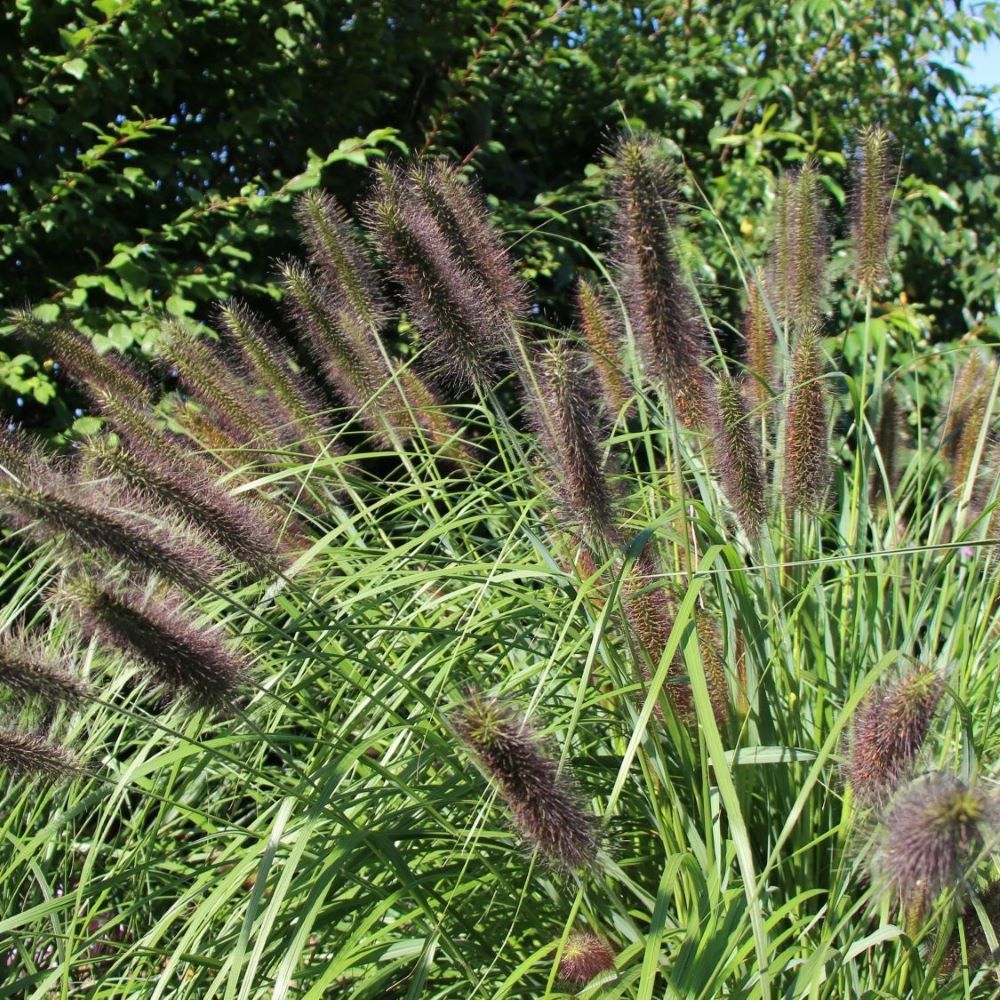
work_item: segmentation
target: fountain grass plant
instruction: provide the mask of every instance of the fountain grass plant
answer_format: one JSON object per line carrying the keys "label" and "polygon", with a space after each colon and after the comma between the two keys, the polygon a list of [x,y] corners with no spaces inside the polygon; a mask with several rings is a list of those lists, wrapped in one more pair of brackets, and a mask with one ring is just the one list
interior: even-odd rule
{"label": "fountain grass plant", "polygon": [[[747,317],[715,317],[685,265],[680,176],[652,138],[623,140],[608,167],[616,204],[609,259],[574,292],[582,332],[550,330],[525,305],[527,293],[475,190],[441,163],[382,170],[359,230],[330,198],[307,196],[299,208],[310,262],[281,264],[297,351],[241,303],[220,311],[221,345],[195,344],[176,326],[165,343],[186,395],[165,408],[129,365],[88,355],[81,339],[24,317],[30,333],[66,357],[106,420],[101,439],[57,461],[15,435],[0,450],[8,541],[0,676],[0,997],[367,998],[794,998],[995,996],[997,756],[1000,740],[1000,580],[990,555],[997,493],[990,477],[996,366],[952,396],[910,310],[883,298],[890,230],[892,187],[889,135],[872,129],[860,140],[854,264],[846,290],[829,281],[817,166],[781,181],[774,251],[766,268],[732,247],[746,277]],[[853,294],[858,317],[848,330],[825,324],[824,301]],[[401,314],[417,329],[404,357],[393,356]],[[725,357],[723,329],[748,333]]]}

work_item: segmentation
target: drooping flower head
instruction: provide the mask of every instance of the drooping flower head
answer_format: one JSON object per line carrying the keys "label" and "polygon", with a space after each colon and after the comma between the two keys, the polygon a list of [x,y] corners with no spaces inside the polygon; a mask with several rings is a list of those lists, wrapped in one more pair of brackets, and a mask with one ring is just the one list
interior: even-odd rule
{"label": "drooping flower head", "polygon": [[572,933],[566,941],[559,964],[559,974],[563,980],[575,987],[583,987],[593,980],[599,975],[614,969],[616,955],[606,941],[591,932],[581,931]]}
{"label": "drooping flower head", "polygon": [[877,807],[885,804],[897,789],[915,761],[923,745],[943,690],[943,679],[933,670],[918,668],[871,693],[859,706],[853,728],[853,736],[846,768],[846,777],[859,803],[867,807]]}
{"label": "drooping flower head", "polygon": [[486,772],[496,783],[511,812],[515,826],[528,845],[536,849],[544,861],[559,869],[570,871],[589,866],[595,859],[597,848],[594,817],[582,810],[573,782],[548,754],[538,733],[509,705],[473,691],[465,705],[450,718],[456,733],[478,759]]}

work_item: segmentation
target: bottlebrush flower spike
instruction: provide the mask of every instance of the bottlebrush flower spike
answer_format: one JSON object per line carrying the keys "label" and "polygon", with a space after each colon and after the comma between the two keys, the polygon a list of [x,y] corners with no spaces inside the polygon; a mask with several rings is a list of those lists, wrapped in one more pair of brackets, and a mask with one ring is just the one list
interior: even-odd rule
{"label": "bottlebrush flower spike", "polygon": [[264,386],[282,419],[282,425],[277,429],[284,443],[309,447],[318,440],[323,431],[321,415],[327,408],[320,391],[302,371],[294,370],[289,355],[272,326],[259,318],[243,303],[231,302],[218,307],[219,324],[226,341],[241,358],[244,381]]}
{"label": "bottlebrush flower spike", "polygon": [[876,433],[876,443],[881,462],[881,468],[877,467],[873,468],[870,488],[870,497],[873,503],[887,499],[886,486],[891,497],[899,483],[898,452],[901,434],[902,420],[896,392],[891,385],[885,387],[882,394],[878,427]]}
{"label": "bottlebrush flower spike", "polygon": [[996,798],[979,788],[970,788],[958,778],[942,772],[936,772],[912,782],[900,793],[888,816],[882,848],[877,861],[879,873],[885,884],[901,901],[909,926],[917,927],[933,901],[944,889],[956,889],[970,873],[971,866],[994,841],[1000,812]]}
{"label": "bottlebrush flower spike", "polygon": [[11,442],[9,437],[0,441],[0,456],[8,455],[1,463],[9,467],[18,456],[23,463],[18,478],[0,481],[0,507],[9,521],[40,541],[62,536],[79,554],[99,558],[110,557],[124,562],[140,573],[156,573],[190,588],[202,588],[221,572],[221,566],[215,557],[199,542],[165,526],[157,526],[127,510],[118,509],[109,497],[91,489],[83,488],[58,470],[52,462],[46,463],[31,452]]}
{"label": "bottlebrush flower spike", "polygon": [[856,276],[863,290],[872,291],[887,281],[891,231],[894,223],[893,194],[897,173],[892,161],[892,135],[879,124],[864,130],[859,137],[855,158],[855,167],[851,198],[852,232],[856,260],[855,269]]}
{"label": "bottlebrush flower spike", "polygon": [[605,940],[590,932],[574,932],[568,938],[564,947],[559,966],[559,974],[562,979],[574,987],[583,987],[603,973],[614,971],[616,955]]}
{"label": "bottlebrush flower spike", "polygon": [[826,230],[819,175],[814,165],[806,163],[796,173],[784,176],[778,181],[777,216],[771,254],[768,286],[776,291],[776,310],[780,318],[796,330],[818,322],[825,293],[829,242]]}
{"label": "bottlebrush flower spike", "polygon": [[767,512],[765,497],[763,460],[756,433],[744,403],[741,384],[728,375],[723,375],[718,384],[719,424],[714,442],[713,454],[724,493],[746,535],[752,539],[757,538],[765,521]]}
{"label": "bottlebrush flower spike", "polygon": [[458,170],[444,161],[437,160],[415,165],[410,171],[409,178],[415,195],[434,219],[456,260],[469,273],[479,276],[497,314],[506,320],[511,337],[516,323],[526,311],[524,284],[516,275],[511,257],[491,224],[485,204],[474,187],[463,182]]}
{"label": "bottlebrush flower spike", "polygon": [[[984,422],[988,424],[993,419],[989,407],[992,385],[997,369],[996,362],[985,360],[979,351],[974,351],[963,365],[956,378],[941,436],[943,453],[951,464],[951,480],[956,489],[962,489],[970,475],[977,475],[979,470],[973,470],[973,464]],[[993,431],[989,428],[985,443],[989,444]]]}
{"label": "bottlebrush flower spike", "polygon": [[706,425],[714,407],[713,385],[703,364],[708,355],[708,335],[689,284],[678,261],[674,228],[678,221],[677,192],[671,168],[648,139],[626,138],[618,147],[615,160],[617,216],[614,231],[625,303],[648,372],[660,381],[681,422],[692,427]]}
{"label": "bottlebrush flower spike", "polygon": [[237,559],[261,574],[276,572],[278,564],[279,541],[262,514],[246,501],[235,499],[217,486],[211,478],[202,473],[197,463],[171,461],[169,456],[154,457],[137,452],[124,442],[113,446],[107,439],[95,438],[87,446],[85,455],[97,473],[114,477],[137,494],[162,504],[194,525]]}
{"label": "bottlebrush flower spike", "polygon": [[882,686],[866,698],[859,707],[854,722],[850,751],[846,767],[846,777],[859,803],[864,807],[880,808],[887,803],[912,768],[924,743],[943,691],[943,680],[937,673],[927,668],[917,668],[891,683]]}
{"label": "bottlebrush flower spike", "polygon": [[620,347],[622,340],[621,324],[593,285],[581,279],[577,287],[577,305],[580,322],[587,348],[601,387],[604,403],[609,415],[615,419],[631,402],[633,393],[622,372]]}
{"label": "bottlebrush flower spike", "polygon": [[813,510],[822,505],[827,492],[830,475],[828,452],[829,427],[825,389],[821,377],[824,371],[824,364],[818,336],[809,329],[800,338],[793,353],[786,434],[784,487],[789,509]]}
{"label": "bottlebrush flower spike", "polygon": [[99,353],[87,337],[67,327],[41,321],[26,309],[10,313],[10,321],[17,326],[19,333],[62,365],[74,382],[93,402],[94,390],[100,390],[130,401],[135,405],[150,405],[153,400],[152,390],[148,382],[132,364],[115,352]]}
{"label": "bottlebrush flower spike", "polygon": [[439,371],[447,379],[488,389],[494,380],[498,354],[508,343],[509,324],[498,313],[482,279],[459,263],[434,218],[412,193],[405,178],[397,171],[382,169],[376,190],[366,209],[366,219],[389,263],[394,277],[401,287],[408,311],[427,341]]}
{"label": "bottlebrush flower spike", "polygon": [[747,288],[747,304],[743,321],[743,331],[745,343],[745,363],[750,372],[747,383],[755,409],[766,407],[773,400],[773,394],[780,382],[776,361],[776,337],[765,299],[767,289],[765,273],[761,268],[749,281]]}
{"label": "bottlebrush flower spike", "polygon": [[272,413],[252,387],[243,383],[235,372],[231,362],[218,347],[192,335],[177,323],[170,322],[165,325],[165,351],[179,371],[180,380],[200,404],[214,414],[224,431],[244,444],[257,445],[268,450],[280,451],[280,445],[272,427]]}
{"label": "bottlebrush flower spike", "polygon": [[0,688],[7,690],[16,699],[38,698],[48,703],[62,702],[75,704],[83,700],[89,692],[88,684],[74,675],[69,665],[70,661],[63,650],[53,649],[28,636],[24,631],[7,632],[0,640]]}
{"label": "bottlebrush flower spike", "polygon": [[532,419],[561,504],[564,520],[568,525],[580,527],[590,544],[601,546],[617,542],[616,519],[612,491],[607,479],[600,449],[598,409],[581,355],[563,342],[554,342],[541,351],[535,370],[537,396],[531,400]]}
{"label": "bottlebrush flower spike", "polygon": [[95,638],[145,667],[155,680],[197,707],[222,708],[231,705],[249,678],[247,663],[228,644],[218,630],[207,630],[197,624],[182,595],[174,590],[160,589],[147,598],[113,585],[105,586],[81,575],[66,584],[56,597],[76,614],[86,637]]}
{"label": "bottlebrush flower spike", "polygon": [[406,408],[386,361],[358,315],[341,306],[306,267],[288,261],[279,267],[289,296],[288,301],[293,319],[306,335],[311,352],[325,379],[348,405],[357,410],[363,423],[386,444],[392,443],[386,432],[386,425],[396,426]]}
{"label": "bottlebrush flower spike", "polygon": [[594,818],[582,809],[573,783],[565,773],[560,774],[557,764],[546,752],[541,738],[509,705],[472,691],[466,704],[452,716],[451,722],[460,739],[475,755],[488,775],[497,783],[521,836],[548,863],[558,869],[571,871],[592,865],[596,857],[597,843]]}
{"label": "bottlebrush flower spike", "polygon": [[65,749],[54,744],[39,734],[20,731],[0,725],[0,768],[16,776],[28,776],[50,780],[70,778],[80,773],[80,767],[75,757]]}
{"label": "bottlebrush flower spike", "polygon": [[375,334],[386,323],[389,313],[378,279],[366,253],[361,235],[335,198],[323,192],[312,191],[303,195],[296,204],[296,215],[311,253],[310,258],[315,268],[326,280],[328,295],[342,308],[357,317],[366,330]]}

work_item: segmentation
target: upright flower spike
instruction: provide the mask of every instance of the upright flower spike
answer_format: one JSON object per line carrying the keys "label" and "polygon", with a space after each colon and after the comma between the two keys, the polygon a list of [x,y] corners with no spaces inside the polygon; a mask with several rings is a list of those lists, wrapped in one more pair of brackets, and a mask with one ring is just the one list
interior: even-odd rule
{"label": "upright flower spike", "polygon": [[40,779],[55,780],[70,778],[80,773],[79,765],[75,757],[65,749],[51,742],[40,734],[20,731],[0,725],[0,768],[15,776],[28,776]]}
{"label": "upright flower spike", "polygon": [[16,700],[37,698],[45,702],[75,704],[83,700],[89,692],[89,686],[74,674],[68,664],[68,659],[62,651],[51,649],[21,631],[5,633],[0,639],[0,689],[8,691]]}
{"label": "upright flower spike", "polygon": [[591,932],[583,931],[573,933],[567,938],[559,965],[559,975],[567,983],[578,988],[585,986],[601,974],[614,971],[616,955],[606,941]]}
{"label": "upright flower spike", "polygon": [[885,499],[887,486],[889,495],[893,494],[899,481],[898,453],[902,422],[896,390],[889,385],[884,387],[881,400],[882,404],[876,436],[876,443],[881,462],[881,469],[876,466],[871,472],[870,496],[873,503]]}
{"label": "upright flower spike", "polygon": [[167,355],[179,371],[181,382],[201,404],[212,412],[228,434],[243,443],[271,450],[280,450],[280,446],[272,427],[272,413],[252,387],[244,384],[235,372],[229,359],[215,346],[193,336],[177,323],[171,322],[165,325]]}
{"label": "upright flower spike", "polygon": [[671,168],[648,139],[626,138],[618,147],[615,164],[617,219],[614,229],[626,307],[648,372],[662,383],[666,395],[683,424],[696,428],[707,423],[714,407],[713,384],[703,365],[708,356],[708,336],[691,288],[678,261],[674,229],[678,221],[677,192]]}
{"label": "upright flower spike", "polygon": [[564,522],[580,527],[589,543],[601,547],[617,542],[616,518],[612,491],[607,479],[600,449],[598,410],[581,355],[563,342],[554,342],[541,352],[534,372],[539,394],[531,402],[532,417],[553,482],[560,500]]}
{"label": "upright flower spike", "polygon": [[845,770],[847,780],[862,807],[881,808],[889,801],[913,766],[925,741],[943,690],[943,681],[937,673],[927,668],[916,668],[891,683],[883,685],[865,699],[859,707],[854,721],[850,750]]}
{"label": "upright flower spike", "polygon": [[219,307],[218,316],[223,335],[241,359],[245,381],[263,386],[283,418],[283,425],[278,429],[283,439],[289,443],[309,447],[318,440],[323,430],[320,417],[327,407],[318,388],[306,376],[304,372],[293,369],[290,357],[273,328],[254,314],[244,303],[230,302]]}
{"label": "upright flower spike", "polygon": [[338,304],[335,296],[329,294],[308,269],[288,261],[280,269],[289,296],[288,301],[292,317],[305,334],[313,356],[327,381],[347,404],[358,411],[362,422],[385,443],[390,443],[385,426],[398,426],[406,407],[384,358],[359,316]]}
{"label": "upright flower spike", "polygon": [[455,258],[466,271],[480,277],[493,307],[509,328],[507,334],[512,337],[517,322],[526,310],[524,285],[516,275],[510,255],[492,226],[485,206],[475,189],[464,183],[457,169],[440,160],[414,165],[409,176],[415,195],[435,221]]}
{"label": "upright flower spike", "polygon": [[489,389],[494,381],[498,353],[507,345],[505,318],[499,316],[482,279],[459,263],[435,219],[413,194],[401,173],[383,168],[373,196],[366,209],[367,221],[390,265],[393,276],[401,287],[410,316],[427,341],[436,366],[444,379]]}
{"label": "upright flower spike", "polygon": [[970,874],[971,867],[986,848],[993,846],[1000,812],[996,798],[980,788],[970,788],[958,778],[942,772],[936,772],[912,782],[900,793],[888,816],[882,848],[878,860],[879,873],[886,885],[900,900],[910,927],[917,928],[934,899],[945,889],[957,889]]}
{"label": "upright flower spike", "polygon": [[225,641],[218,631],[208,631],[197,625],[182,596],[176,591],[160,590],[147,599],[115,586],[104,586],[85,577],[79,577],[69,583],[57,597],[75,612],[87,637],[94,637],[145,667],[156,681],[197,707],[223,708],[232,704],[249,677],[248,665]]}
{"label": "upright flower spike", "polygon": [[548,863],[557,869],[572,871],[592,865],[596,857],[597,843],[594,818],[582,809],[574,785],[565,772],[560,773],[556,762],[546,753],[541,738],[510,706],[474,691],[465,705],[452,716],[451,723],[456,733],[496,783],[511,812],[516,827],[523,838]]}
{"label": "upright flower spike", "polygon": [[594,286],[582,279],[577,286],[577,310],[588,353],[599,382],[605,407],[612,418],[617,417],[631,402],[633,394],[622,371],[620,349],[622,338],[619,322]]}
{"label": "upright flower spike", "polygon": [[807,163],[794,173],[782,175],[778,182],[776,216],[767,283],[775,292],[775,308],[779,317],[796,330],[818,322],[826,289],[828,241],[818,172],[813,164]]}
{"label": "upright flower spike", "polygon": [[326,280],[330,295],[340,307],[355,315],[369,332],[376,333],[387,321],[388,309],[374,270],[366,254],[360,234],[336,199],[324,192],[310,191],[303,195],[296,204],[296,217],[300,224],[314,267]]}
{"label": "upright flower spike", "polygon": [[956,489],[962,489],[970,475],[975,476],[979,472],[973,466],[984,423],[988,425],[987,444],[993,431],[989,427],[992,417],[989,407],[992,385],[997,369],[996,362],[985,358],[976,350],[969,357],[956,377],[941,437],[943,453],[951,464],[951,480]]}
{"label": "upright flower spike", "polygon": [[723,375],[718,384],[719,414],[719,425],[713,449],[713,454],[724,493],[746,535],[752,539],[758,537],[766,518],[767,510],[765,499],[763,459],[755,430],[744,403],[741,384],[728,375]]}
{"label": "upright flower spike", "polygon": [[855,273],[862,290],[870,292],[883,285],[888,278],[888,269],[891,231],[894,223],[893,194],[897,173],[892,161],[892,135],[879,124],[865,129],[859,136],[855,157],[855,166],[851,198],[852,233],[855,255]]}
{"label": "upright flower spike", "polygon": [[776,362],[776,337],[765,299],[767,289],[765,273],[761,268],[747,283],[747,303],[743,320],[743,331],[745,343],[745,363],[750,372],[747,383],[755,409],[762,409],[772,401],[774,391],[780,382]]}
{"label": "upright flower spike", "polygon": [[829,430],[825,389],[821,377],[824,371],[824,364],[818,336],[808,329],[800,338],[793,353],[786,433],[784,489],[789,508],[793,510],[813,510],[821,506],[827,492],[830,474],[828,451]]}

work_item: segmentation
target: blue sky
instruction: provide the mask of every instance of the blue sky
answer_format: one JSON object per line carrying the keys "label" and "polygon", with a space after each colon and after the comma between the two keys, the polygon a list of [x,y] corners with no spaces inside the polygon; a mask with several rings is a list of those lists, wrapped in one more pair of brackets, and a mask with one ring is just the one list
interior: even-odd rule
{"label": "blue sky", "polygon": [[969,82],[978,86],[1000,85],[1000,39],[993,38],[986,46],[976,46],[970,53],[970,68],[964,71]]}

